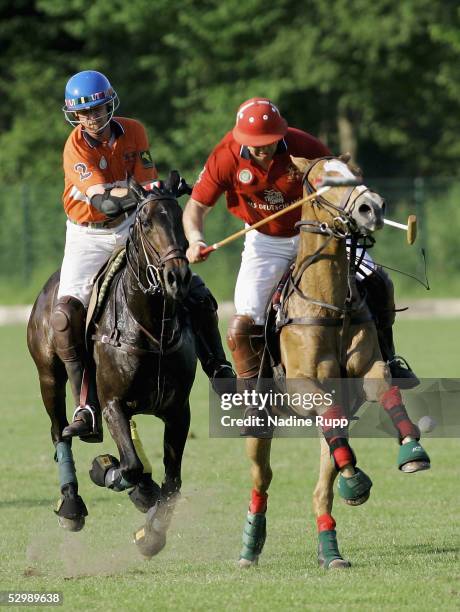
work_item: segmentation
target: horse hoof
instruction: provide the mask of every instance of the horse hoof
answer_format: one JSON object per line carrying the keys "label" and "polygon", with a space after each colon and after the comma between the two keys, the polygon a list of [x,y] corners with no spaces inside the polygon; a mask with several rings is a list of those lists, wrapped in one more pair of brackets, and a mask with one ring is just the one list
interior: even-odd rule
{"label": "horse hoof", "polygon": [[427,470],[431,468],[430,462],[424,461],[413,461],[405,464],[400,467],[401,471],[405,473],[414,473],[420,471]]}
{"label": "horse hoof", "polygon": [[64,529],[68,531],[75,532],[81,531],[85,524],[85,517],[83,516],[71,519],[60,516],[58,516],[58,522],[60,526]]}
{"label": "horse hoof", "polygon": [[244,558],[240,558],[238,562],[238,566],[243,569],[246,569],[252,567],[256,567],[258,564],[258,557],[254,557],[256,558],[252,560],[249,560]]}
{"label": "horse hoof", "polygon": [[368,500],[370,496],[370,492],[368,492],[368,493],[358,498],[354,499],[343,499],[344,503],[351,506],[358,506],[363,504]]}
{"label": "horse hoof", "polygon": [[352,564],[348,561],[343,559],[335,559],[330,562],[330,563],[327,568],[328,569],[343,569],[350,568]]}
{"label": "horse hoof", "polygon": [[145,557],[149,559],[158,554],[166,546],[166,531],[147,530],[144,526],[134,533],[134,541],[140,553]]}

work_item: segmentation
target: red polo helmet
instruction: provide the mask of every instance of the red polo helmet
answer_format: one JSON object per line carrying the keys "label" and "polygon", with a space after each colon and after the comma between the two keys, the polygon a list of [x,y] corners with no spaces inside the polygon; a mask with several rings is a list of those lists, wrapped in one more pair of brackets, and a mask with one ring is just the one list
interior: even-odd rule
{"label": "red polo helmet", "polygon": [[249,146],[262,146],[267,145],[279,140],[284,137],[288,129],[288,125],[285,119],[281,115],[277,107],[269,100],[265,98],[252,98],[243,103],[239,108],[236,117],[236,123],[232,133],[234,138],[239,144]]}

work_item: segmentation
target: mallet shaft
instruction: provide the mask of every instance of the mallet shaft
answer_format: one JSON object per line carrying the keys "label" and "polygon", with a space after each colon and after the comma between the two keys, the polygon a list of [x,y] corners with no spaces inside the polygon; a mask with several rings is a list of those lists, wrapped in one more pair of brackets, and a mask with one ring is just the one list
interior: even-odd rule
{"label": "mallet shaft", "polygon": [[250,231],[255,229],[288,212],[297,208],[305,203],[330,190],[331,186],[323,186],[313,193],[293,203],[286,207],[246,228],[243,229],[212,245],[201,249],[200,252],[201,256],[205,256],[223,246],[237,239]]}
{"label": "mallet shaft", "polygon": [[384,223],[391,226],[404,230],[406,230],[408,229],[408,225],[404,224],[389,220],[390,219],[384,219]]}

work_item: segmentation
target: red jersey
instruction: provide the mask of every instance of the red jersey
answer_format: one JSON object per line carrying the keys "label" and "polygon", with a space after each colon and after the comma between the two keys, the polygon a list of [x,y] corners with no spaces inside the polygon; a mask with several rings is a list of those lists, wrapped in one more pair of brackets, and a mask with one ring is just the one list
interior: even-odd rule
{"label": "red jersey", "polygon": [[[229,211],[250,225],[286,207],[303,196],[302,176],[292,162],[290,155],[312,159],[331,155],[329,149],[313,136],[295,128],[290,128],[279,144],[267,171],[251,159],[247,147],[240,145],[234,140],[231,131],[226,135],[211,153],[194,187],[191,197],[206,206],[213,206],[224,191]],[[302,218],[300,207],[260,227],[258,231],[269,235],[288,237],[295,235],[297,231],[293,225]]]}
{"label": "red jersey", "polygon": [[154,180],[158,175],[150,154],[148,139],[144,128],[140,122],[132,119],[117,117],[110,122],[112,133],[109,143],[99,142],[87,134],[79,124],[71,133],[64,148],[63,160],[65,179],[63,198],[65,212],[70,219],[79,223],[105,221],[108,217],[91,205],[86,193],[89,187],[98,184],[103,184],[106,189],[114,187],[126,187],[127,175],[133,175],[140,184]]}

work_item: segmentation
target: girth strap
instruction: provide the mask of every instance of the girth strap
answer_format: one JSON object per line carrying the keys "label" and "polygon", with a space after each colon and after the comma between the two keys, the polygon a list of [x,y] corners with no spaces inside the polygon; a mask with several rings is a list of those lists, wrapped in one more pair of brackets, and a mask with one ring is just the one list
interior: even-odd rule
{"label": "girth strap", "polygon": [[[278,331],[282,327],[289,325],[315,325],[329,327],[338,327],[343,326],[343,317],[338,318],[326,317],[298,317],[294,318],[288,318],[284,319],[280,318],[276,325]],[[371,315],[367,313],[351,317],[350,324],[362,324],[373,320]]]}

